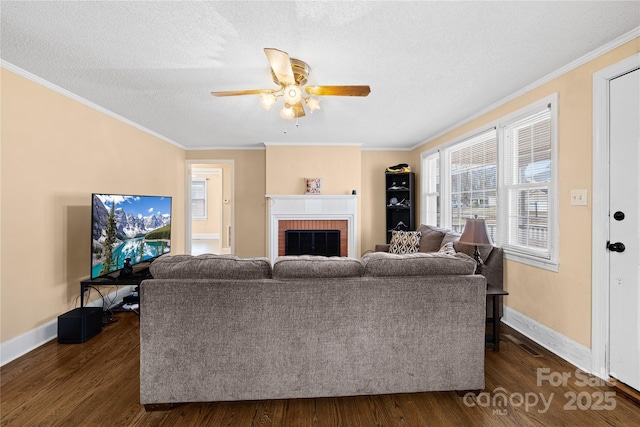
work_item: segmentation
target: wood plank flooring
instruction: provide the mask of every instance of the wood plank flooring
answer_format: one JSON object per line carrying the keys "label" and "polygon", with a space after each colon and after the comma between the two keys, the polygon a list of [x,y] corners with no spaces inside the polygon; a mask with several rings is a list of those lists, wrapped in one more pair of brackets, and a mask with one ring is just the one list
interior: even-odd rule
{"label": "wood plank flooring", "polygon": [[[1,410],[1,426],[247,426],[322,427],[393,426],[408,427],[433,426],[640,426],[640,406],[594,378],[577,372],[575,367],[536,345],[503,324],[500,352],[486,351],[486,389],[474,397],[466,396],[453,392],[442,392],[308,399],[231,402],[191,403],[179,405],[168,411],[146,412],[139,402],[139,319],[135,313],[118,313],[118,322],[109,325],[97,336],[82,344],[59,344],[54,340],[1,368],[0,374]],[[540,353],[537,358],[503,334],[508,334]]]}

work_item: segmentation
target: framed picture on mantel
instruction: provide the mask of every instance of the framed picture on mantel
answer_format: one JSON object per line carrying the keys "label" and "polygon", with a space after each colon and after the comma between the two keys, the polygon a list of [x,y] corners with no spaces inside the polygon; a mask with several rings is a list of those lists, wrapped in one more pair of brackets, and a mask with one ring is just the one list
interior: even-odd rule
{"label": "framed picture on mantel", "polygon": [[321,194],[322,179],[320,178],[305,178],[306,186],[305,194]]}

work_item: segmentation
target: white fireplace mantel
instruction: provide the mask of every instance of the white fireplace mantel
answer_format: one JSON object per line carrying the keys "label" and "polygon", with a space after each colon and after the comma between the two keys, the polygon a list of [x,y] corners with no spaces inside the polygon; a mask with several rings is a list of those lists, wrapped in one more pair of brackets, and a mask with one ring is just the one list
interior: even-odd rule
{"label": "white fireplace mantel", "polygon": [[266,195],[267,201],[268,229],[268,256],[273,264],[278,254],[278,221],[283,220],[346,220],[348,225],[348,257],[357,258],[357,195]]}

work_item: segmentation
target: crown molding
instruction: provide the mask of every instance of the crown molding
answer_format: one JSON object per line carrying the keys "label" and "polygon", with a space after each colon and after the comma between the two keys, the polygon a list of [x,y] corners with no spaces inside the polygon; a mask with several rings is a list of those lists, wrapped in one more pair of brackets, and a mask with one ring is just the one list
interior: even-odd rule
{"label": "crown molding", "polygon": [[316,142],[312,143],[290,142],[264,142],[264,147],[271,146],[299,146],[304,147],[321,146],[344,147],[362,147],[362,143],[318,143]]}
{"label": "crown molding", "polygon": [[216,146],[189,147],[183,148],[187,151],[247,151],[264,151],[265,147],[261,144],[251,146],[241,146],[237,147],[223,146],[224,147]]}
{"label": "crown molding", "polygon": [[363,146],[362,151],[404,151],[408,152],[411,151],[416,148],[414,147],[364,147]]}
{"label": "crown molding", "polygon": [[640,37],[640,25],[634,29],[566,65],[517,91],[470,116],[427,138],[423,141],[411,147],[411,151],[431,142],[437,138],[448,133],[481,116],[555,79],[575,69],[636,38]]}
{"label": "crown molding", "polygon": [[10,63],[4,60],[0,60],[0,67],[19,75],[35,83],[47,88],[68,98],[124,123],[175,146],[185,150],[184,146],[143,126],[113,112],[52,83],[40,77]]}

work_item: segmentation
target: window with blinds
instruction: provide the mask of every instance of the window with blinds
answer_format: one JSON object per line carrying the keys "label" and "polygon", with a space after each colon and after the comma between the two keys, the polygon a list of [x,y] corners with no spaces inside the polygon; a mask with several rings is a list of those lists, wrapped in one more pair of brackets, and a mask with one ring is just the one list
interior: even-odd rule
{"label": "window with blinds", "polygon": [[472,218],[476,217],[485,219],[492,238],[495,238],[497,194],[497,141],[495,128],[463,141],[450,149],[448,154],[449,162],[450,194],[450,218],[449,227],[455,231],[462,232],[467,218]]}
{"label": "window with blinds", "polygon": [[467,219],[476,216],[485,219],[491,236],[495,244],[504,248],[506,257],[532,265],[557,271],[557,198],[556,194],[557,142],[556,132],[557,112],[557,93],[490,124],[491,127],[445,144],[436,151],[422,153],[422,223],[439,226],[461,232]]}
{"label": "window with blinds", "polygon": [[421,222],[432,225],[442,226],[441,219],[440,196],[440,153],[436,152],[423,158],[424,169],[422,186],[423,192],[423,218],[426,218]]}
{"label": "window with blinds", "polygon": [[194,178],[191,184],[191,207],[192,219],[207,219],[207,197],[207,183],[206,179]]}
{"label": "window with blinds", "polygon": [[505,237],[503,245],[515,251],[543,257],[547,259],[551,259],[550,217],[552,205],[550,200],[552,177],[552,168],[551,111],[549,107],[504,125],[503,130],[504,140],[503,149],[504,157],[502,161],[503,169],[503,195],[500,205],[501,212],[500,234]]}

